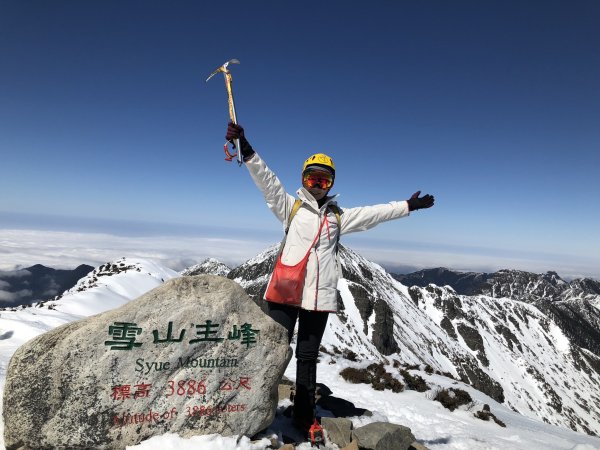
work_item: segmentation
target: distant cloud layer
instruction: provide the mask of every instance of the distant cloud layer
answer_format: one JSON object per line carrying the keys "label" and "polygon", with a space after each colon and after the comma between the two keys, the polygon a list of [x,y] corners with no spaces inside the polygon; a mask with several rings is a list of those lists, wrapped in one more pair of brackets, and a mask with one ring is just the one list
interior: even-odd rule
{"label": "distant cloud layer", "polygon": [[[97,233],[85,233],[29,230],[0,230],[0,270],[14,270],[37,264],[41,264],[55,268],[73,268],[81,264],[97,266],[124,256],[146,258],[158,261],[175,270],[179,270],[210,257],[214,257],[229,265],[237,265],[254,256],[268,246],[268,242],[244,241],[234,239],[169,236],[164,237],[156,236],[128,237]],[[12,272],[15,276],[20,272]]]}
{"label": "distant cloud layer", "polygon": [[0,277],[5,278],[0,280],[0,303],[4,302],[9,303],[18,302],[18,301],[31,295],[32,291],[28,289],[13,289],[10,282],[6,280],[20,279],[21,277],[31,275],[30,271],[24,270],[14,270],[8,271],[0,270]]}
{"label": "distant cloud layer", "polygon": [[[146,258],[155,260],[177,271],[211,257],[215,258],[233,267],[255,256],[273,243],[259,238],[245,240],[224,238],[173,236],[150,236],[128,237],[104,233],[93,233],[23,230],[0,230],[0,270],[13,270],[39,264],[55,268],[73,268],[81,264],[88,264],[95,267],[124,256]],[[552,270],[558,272],[561,277],[569,279],[586,276],[600,279],[599,264],[595,261],[585,261],[562,255],[514,254],[496,249],[474,249],[426,247],[420,248],[416,245],[381,242],[375,245],[370,241],[347,237],[343,239],[343,243],[367,258],[399,273],[427,268],[444,267],[455,270],[487,272],[508,268],[540,273]]]}
{"label": "distant cloud layer", "polygon": [[21,299],[29,296],[33,293],[29,290],[23,290],[16,292],[11,292],[3,290],[0,290],[0,301],[5,302],[16,302]]}
{"label": "distant cloud layer", "polygon": [[31,274],[32,273],[27,270],[23,269],[20,269],[16,270],[11,270],[3,271],[5,270],[0,270],[0,276],[1,276],[5,278],[20,278],[26,276],[30,276]]}
{"label": "distant cloud layer", "polygon": [[555,271],[564,279],[569,279],[588,277],[600,279],[600,270],[598,262],[592,260],[586,261],[579,258],[573,258],[567,255],[517,254],[512,255],[508,252],[497,254],[489,249],[463,249],[426,249],[424,250],[383,248],[357,244],[351,247],[368,259],[375,261],[392,272],[398,267],[397,273],[406,273],[406,266],[412,267],[412,271],[428,268],[443,267],[458,271],[493,272],[503,269],[512,269],[538,273],[543,273],[549,271]]}

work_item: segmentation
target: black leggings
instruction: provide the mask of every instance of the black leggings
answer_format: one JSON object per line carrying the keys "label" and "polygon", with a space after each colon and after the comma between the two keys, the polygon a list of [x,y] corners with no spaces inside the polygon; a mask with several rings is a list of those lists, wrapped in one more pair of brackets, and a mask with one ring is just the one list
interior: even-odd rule
{"label": "black leggings", "polygon": [[288,344],[292,339],[296,322],[298,319],[298,335],[296,349],[296,358],[300,360],[309,361],[316,361],[318,357],[320,345],[324,332],[328,318],[329,313],[320,311],[309,311],[296,307],[268,302],[268,313],[270,317],[280,324],[285,327],[288,333]]}
{"label": "black leggings", "polygon": [[296,322],[298,320],[298,335],[296,349],[296,391],[294,396],[293,413],[294,421],[302,430],[307,431],[313,423],[315,416],[315,398],[317,371],[317,361],[321,340],[323,336],[329,312],[310,311],[295,307],[268,302],[268,315],[287,329],[288,335],[288,344],[292,339]]}

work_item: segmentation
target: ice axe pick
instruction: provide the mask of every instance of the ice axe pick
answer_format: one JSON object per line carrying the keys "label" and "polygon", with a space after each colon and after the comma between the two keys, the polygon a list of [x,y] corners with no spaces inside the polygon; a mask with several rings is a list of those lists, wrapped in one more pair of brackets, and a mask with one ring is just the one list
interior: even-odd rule
{"label": "ice axe pick", "polygon": [[[241,64],[237,59],[231,59],[212,72],[206,80],[207,83],[212,77],[218,73],[223,73],[228,96],[229,115],[231,120],[234,124],[238,124],[237,120],[232,87],[232,77],[228,67],[231,64]],[[237,154],[231,155],[228,150],[227,143],[225,143],[224,148],[226,155],[227,155],[226,160],[231,161],[233,157],[237,155],[238,164],[241,165],[242,161],[241,149],[239,139],[235,139],[234,143],[237,150]]]}

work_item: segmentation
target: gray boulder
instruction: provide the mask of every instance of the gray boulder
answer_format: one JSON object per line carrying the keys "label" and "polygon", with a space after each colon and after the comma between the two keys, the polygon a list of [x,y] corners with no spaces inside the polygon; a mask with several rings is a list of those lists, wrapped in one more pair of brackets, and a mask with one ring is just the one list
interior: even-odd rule
{"label": "gray boulder", "polygon": [[331,442],[342,448],[350,444],[352,436],[352,421],[345,418],[337,418],[323,417],[321,420],[321,425],[327,432],[328,437]]}
{"label": "gray boulder", "polygon": [[386,422],[376,422],[356,429],[352,431],[353,441],[357,441],[358,447],[362,450],[408,450],[413,442],[415,442],[415,438],[410,429],[404,426]]}
{"label": "gray boulder", "polygon": [[5,442],[7,450],[18,449],[66,448],[123,449],[153,436],[170,432],[184,437],[215,433],[226,435],[254,435],[272,422],[277,404],[277,387],[286,365],[287,341],[285,330],[262,312],[238,284],[225,278],[209,275],[176,278],[117,309],[57,328],[38,337],[20,347],[10,361],[4,391]]}

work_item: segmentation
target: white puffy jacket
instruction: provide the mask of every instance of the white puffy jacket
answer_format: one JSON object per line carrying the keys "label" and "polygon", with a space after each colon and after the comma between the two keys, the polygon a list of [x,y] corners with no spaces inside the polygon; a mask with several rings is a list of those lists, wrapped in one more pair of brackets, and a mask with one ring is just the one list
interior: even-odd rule
{"label": "white puffy jacket", "polygon": [[[395,201],[385,204],[341,209],[341,231],[335,213],[326,207],[331,204],[336,204],[335,197],[331,197],[320,207],[310,193],[304,187],[297,190],[297,196],[303,202],[292,220],[282,254],[282,262],[287,265],[295,265],[303,259],[316,236],[322,221],[326,214],[326,221],[308,259],[306,277],[301,307],[308,310],[337,312],[337,284],[341,274],[337,258],[337,250],[338,234],[345,234],[369,229],[382,222],[403,217],[409,215],[408,205],[406,201]],[[245,164],[257,186],[262,192],[268,206],[281,222],[285,229],[296,198],[285,191],[280,181],[256,152]]]}

